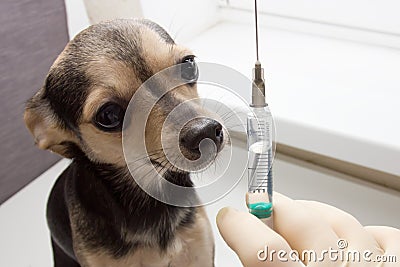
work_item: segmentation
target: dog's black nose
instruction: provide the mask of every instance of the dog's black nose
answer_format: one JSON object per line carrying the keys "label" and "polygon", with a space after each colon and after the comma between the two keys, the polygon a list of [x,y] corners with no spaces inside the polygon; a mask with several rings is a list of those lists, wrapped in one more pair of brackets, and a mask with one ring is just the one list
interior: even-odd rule
{"label": "dog's black nose", "polygon": [[196,154],[200,154],[199,146],[201,141],[207,138],[212,140],[215,144],[218,152],[221,150],[223,141],[223,132],[221,124],[215,120],[207,118],[197,118],[192,120],[185,124],[180,133],[180,145],[185,148],[191,152]]}

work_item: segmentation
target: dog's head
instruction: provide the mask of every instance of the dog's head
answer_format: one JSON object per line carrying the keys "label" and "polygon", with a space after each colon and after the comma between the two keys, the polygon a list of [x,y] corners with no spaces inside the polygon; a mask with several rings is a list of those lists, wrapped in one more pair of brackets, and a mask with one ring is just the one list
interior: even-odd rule
{"label": "dog's head", "polygon": [[[66,47],[53,64],[48,74],[43,87],[28,101],[24,118],[27,126],[33,135],[36,143],[40,148],[50,150],[65,157],[72,158],[83,155],[94,162],[126,167],[122,146],[122,126],[125,113],[129,102],[137,89],[154,74],[169,67],[182,63],[184,68],[182,74],[193,82],[178,87],[168,93],[152,109],[146,124],[146,147],[151,159],[156,162],[163,156],[161,140],[161,127],[172,109],[186,100],[198,98],[196,83],[198,70],[193,53],[189,50],[176,44],[166,31],[156,24],[147,20],[116,20],[92,26],[78,34]],[[203,139],[208,138],[214,141],[218,152],[222,149],[225,140],[222,126],[218,121],[211,119],[200,105],[190,105],[190,111],[199,117],[185,124],[179,134],[179,146],[183,155],[188,159],[192,160],[199,157],[199,144]]]}

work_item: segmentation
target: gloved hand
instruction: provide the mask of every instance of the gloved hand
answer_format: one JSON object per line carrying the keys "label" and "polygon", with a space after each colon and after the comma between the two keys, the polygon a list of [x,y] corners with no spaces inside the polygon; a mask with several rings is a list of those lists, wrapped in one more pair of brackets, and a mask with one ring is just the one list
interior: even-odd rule
{"label": "gloved hand", "polygon": [[[400,229],[382,226],[363,226],[351,215],[332,206],[318,202],[312,201],[293,200],[276,192],[274,198],[274,230],[270,229],[257,218],[249,213],[237,211],[231,208],[222,208],[217,215],[217,225],[221,235],[230,248],[234,250],[245,267],[268,266],[288,266],[292,267],[305,266],[400,266]],[[293,250],[297,251],[300,259],[305,261],[295,261],[296,254]],[[312,258],[306,251],[314,251],[316,256]],[[272,250],[276,251],[271,257]],[[301,258],[303,253],[305,259]],[[360,259],[356,260],[359,254]]]}

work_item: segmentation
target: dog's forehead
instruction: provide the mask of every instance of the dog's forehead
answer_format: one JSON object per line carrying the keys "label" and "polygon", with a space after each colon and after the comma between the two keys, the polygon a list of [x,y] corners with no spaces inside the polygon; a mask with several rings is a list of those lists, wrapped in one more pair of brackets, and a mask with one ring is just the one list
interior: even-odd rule
{"label": "dog's forehead", "polygon": [[[186,48],[175,44],[172,40],[165,37],[166,32],[160,34],[161,28],[150,28],[145,25],[138,25],[130,27],[124,24],[124,27],[114,27],[106,30],[113,32],[107,35],[113,36],[118,35],[120,39],[111,38],[110,42],[98,48],[105,51],[97,51],[88,62],[86,70],[86,74],[92,82],[83,109],[83,120],[88,119],[92,116],[97,107],[115,97],[124,100],[129,101],[137,89],[142,83],[153,75],[162,70],[181,62],[182,58],[187,55],[192,54],[192,52]],[[103,44],[103,39],[99,41]]]}
{"label": "dog's forehead", "polygon": [[133,33],[130,31],[123,33],[119,41],[111,40],[109,44],[103,46],[99,46],[101,53],[95,53],[88,61],[86,73],[94,83],[101,83],[101,85],[122,90],[131,90],[147,80],[153,75],[167,68],[180,63],[183,57],[193,53],[189,50],[182,46],[167,42],[160,36],[158,32],[144,26],[135,29]]}

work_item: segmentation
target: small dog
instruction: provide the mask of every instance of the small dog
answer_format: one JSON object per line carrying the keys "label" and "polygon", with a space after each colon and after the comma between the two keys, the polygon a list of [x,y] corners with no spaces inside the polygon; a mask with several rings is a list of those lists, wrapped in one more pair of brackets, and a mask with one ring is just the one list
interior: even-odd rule
{"label": "small dog", "polygon": [[[199,266],[206,267],[214,265],[214,242],[209,222],[203,207],[177,207],[163,203],[149,196],[134,182],[125,162],[122,145],[122,127],[125,111],[131,98],[139,87],[154,74],[168,67],[181,63],[188,67],[184,74],[197,78],[197,67],[191,51],[176,44],[167,32],[157,24],[147,20],[115,20],[91,26],[80,33],[70,41],[51,67],[43,86],[27,103],[24,119],[39,148],[46,149],[73,160],[69,167],[58,178],[49,196],[47,208],[47,219],[50,230],[55,267],[73,267],[77,266],[92,267]],[[147,151],[161,151],[158,155],[148,155],[153,164],[165,164],[159,161],[162,152],[160,126],[174,107],[187,100],[198,97],[196,82],[180,86],[167,94],[169,101],[164,101],[151,111],[146,127],[146,145]],[[225,143],[222,125],[217,121],[204,116],[202,108],[193,106],[192,112],[204,117],[194,120],[186,126],[184,138],[180,139],[180,146],[190,159],[199,154],[199,142],[206,137],[213,140],[219,152]],[[186,186],[192,185],[189,173],[166,165],[162,177]]]}

